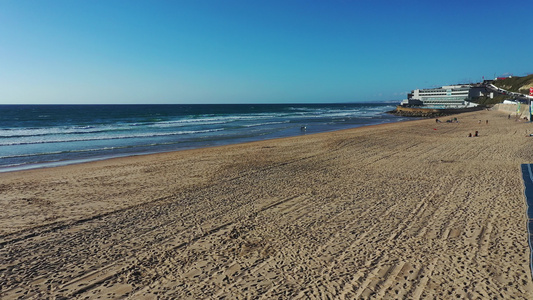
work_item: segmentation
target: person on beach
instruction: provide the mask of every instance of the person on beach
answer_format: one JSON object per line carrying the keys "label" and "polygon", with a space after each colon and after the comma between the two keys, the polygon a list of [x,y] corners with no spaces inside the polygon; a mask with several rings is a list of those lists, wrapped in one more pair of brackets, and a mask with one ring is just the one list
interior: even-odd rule
{"label": "person on beach", "polygon": [[478,137],[478,131],[475,131],[475,132],[474,136],[477,137]]}
{"label": "person on beach", "polygon": [[468,137],[472,137],[472,133],[469,133]]}
{"label": "person on beach", "polygon": [[486,120],[486,124],[488,124],[488,122],[490,121]]}

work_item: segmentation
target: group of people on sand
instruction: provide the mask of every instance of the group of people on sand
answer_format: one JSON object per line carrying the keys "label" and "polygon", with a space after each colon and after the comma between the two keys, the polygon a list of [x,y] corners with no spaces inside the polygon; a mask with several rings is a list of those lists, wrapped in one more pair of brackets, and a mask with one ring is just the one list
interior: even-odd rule
{"label": "group of people on sand", "polygon": [[[474,136],[474,137],[478,137],[479,135],[478,136],[478,131],[475,131]],[[472,133],[469,133],[468,137],[472,137]]]}
{"label": "group of people on sand", "polygon": [[[523,117],[523,118],[518,115],[518,112],[515,117],[515,122],[518,121],[529,121],[528,117],[527,116]],[[509,114],[508,117],[508,119],[511,119],[511,114]]]}
{"label": "group of people on sand", "polygon": [[[475,131],[474,135],[471,134],[473,133],[469,133],[468,137],[478,137],[479,135],[478,131]],[[486,120],[485,123],[486,124],[488,125],[489,124],[489,120]],[[478,124],[481,124],[482,122],[482,120],[480,120],[479,119]]]}
{"label": "group of people on sand", "polygon": [[[453,119],[446,120],[446,123],[459,123],[459,122],[457,118],[453,118]],[[477,137],[479,136],[479,132],[476,130],[474,134],[470,133],[469,133],[468,137]],[[436,121],[436,123],[442,123],[442,121],[437,118]],[[485,122],[488,126],[489,120],[486,120]],[[480,120],[479,119],[478,124],[481,124],[482,120]],[[532,135],[533,137],[533,134]]]}
{"label": "group of people on sand", "polygon": [[[459,123],[458,119],[456,118],[454,118],[452,119],[447,120],[444,122],[449,123]],[[436,121],[436,123],[442,123],[442,121],[437,118]]]}

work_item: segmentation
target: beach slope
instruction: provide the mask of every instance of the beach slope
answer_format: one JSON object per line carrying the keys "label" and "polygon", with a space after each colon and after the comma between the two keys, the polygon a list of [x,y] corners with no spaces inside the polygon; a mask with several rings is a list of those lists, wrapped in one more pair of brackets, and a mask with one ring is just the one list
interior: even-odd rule
{"label": "beach slope", "polygon": [[[413,121],[236,145],[117,159],[62,167],[0,174],[0,298],[5,299],[26,298],[101,298],[192,299],[207,298],[246,299],[271,298],[312,299],[402,298],[417,299],[512,298],[533,299],[533,292],[526,224],[527,220],[520,164],[533,162],[532,125],[495,111],[481,111],[457,115],[458,123],[436,123],[434,119]],[[479,137],[466,137],[476,131]]]}

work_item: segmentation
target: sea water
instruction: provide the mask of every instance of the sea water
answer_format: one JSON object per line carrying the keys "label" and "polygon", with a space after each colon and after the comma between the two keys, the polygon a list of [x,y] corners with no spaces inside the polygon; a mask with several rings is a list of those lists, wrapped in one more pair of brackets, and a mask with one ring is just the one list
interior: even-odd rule
{"label": "sea water", "polygon": [[385,113],[395,108],[394,103],[346,103],[344,104],[250,104],[220,105],[0,105],[0,172],[54,166],[124,156],[164,152],[253,141],[321,132],[399,121],[403,118]]}

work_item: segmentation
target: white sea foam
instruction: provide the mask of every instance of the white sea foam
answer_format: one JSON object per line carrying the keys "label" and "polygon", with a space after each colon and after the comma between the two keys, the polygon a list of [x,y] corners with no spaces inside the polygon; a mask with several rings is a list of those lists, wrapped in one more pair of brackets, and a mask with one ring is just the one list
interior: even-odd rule
{"label": "white sea foam", "polygon": [[286,120],[288,121],[269,122],[261,123],[250,124],[242,125],[244,127],[253,127],[264,126],[269,125],[282,124],[290,123],[290,121]]}
{"label": "white sea foam", "polygon": [[125,139],[140,138],[144,138],[166,136],[184,135],[191,134],[198,134],[202,133],[217,132],[225,129],[219,128],[220,129],[196,130],[186,131],[164,132],[157,132],[141,133],[125,135],[105,135],[89,137],[81,138],[69,138],[67,135],[63,138],[58,138],[30,140],[2,141],[0,142],[0,146],[11,146],[18,145],[39,144],[54,143],[77,142],[87,141],[106,140]]}
{"label": "white sea foam", "polygon": [[8,129],[4,129],[0,130],[0,138],[14,138],[25,137],[42,136],[53,135],[76,134],[83,134],[96,133],[109,131],[128,130],[123,126],[117,125],[111,126],[108,125],[104,126],[96,126],[74,127],[70,126],[66,127],[62,126],[56,127],[36,128]]}
{"label": "white sea foam", "polygon": [[[86,116],[86,108],[82,107],[69,108],[63,115],[56,110],[52,113],[42,111],[32,117],[24,108],[17,110],[26,114],[18,115],[14,114],[11,120],[0,124],[0,168],[10,165],[41,163],[56,160],[82,160],[104,155],[109,156],[132,155],[136,153],[156,152],[248,141],[302,134],[300,128],[303,124],[307,126],[307,133],[311,133],[388,121],[395,117],[381,117],[384,111],[391,110],[394,106],[349,104],[345,105],[296,105],[238,106],[205,106],[205,114],[200,106],[151,106],[127,107],[126,111],[121,111],[122,107],[105,107],[94,110]],[[39,115],[48,117],[39,118]]]}

